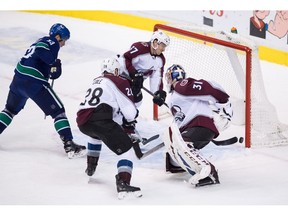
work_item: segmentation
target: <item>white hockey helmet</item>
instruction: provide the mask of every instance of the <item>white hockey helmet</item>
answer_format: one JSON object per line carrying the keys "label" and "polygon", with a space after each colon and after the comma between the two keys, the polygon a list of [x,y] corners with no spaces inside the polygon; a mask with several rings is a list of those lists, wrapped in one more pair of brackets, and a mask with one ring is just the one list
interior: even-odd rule
{"label": "white hockey helmet", "polygon": [[158,31],[153,32],[152,36],[150,41],[151,41],[152,44],[155,39],[156,39],[158,44],[162,43],[166,45],[167,46],[169,46],[170,42],[170,37],[168,35],[161,31],[157,30]]}
{"label": "white hockey helmet", "polygon": [[[119,75],[120,71],[120,63],[116,60],[118,59],[112,58],[106,58],[106,60],[105,58],[101,64],[101,72],[104,73],[104,72],[111,73],[117,76]],[[116,70],[117,68],[117,72]]]}
{"label": "white hockey helmet", "polygon": [[174,64],[168,68],[166,74],[165,73],[165,77],[167,84],[167,88],[168,92],[171,92],[173,90],[173,86],[172,86],[175,82],[186,78],[186,73],[181,65],[178,64]]}

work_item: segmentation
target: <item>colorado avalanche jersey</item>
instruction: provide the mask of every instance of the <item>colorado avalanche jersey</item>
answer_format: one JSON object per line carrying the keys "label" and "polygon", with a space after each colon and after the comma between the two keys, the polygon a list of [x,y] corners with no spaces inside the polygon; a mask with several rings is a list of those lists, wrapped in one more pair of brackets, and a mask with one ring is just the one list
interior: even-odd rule
{"label": "colorado avalanche jersey", "polygon": [[209,102],[216,103],[214,102],[225,103],[228,101],[229,95],[225,92],[221,86],[216,83],[210,81],[200,80],[196,80],[192,78],[186,78],[176,83],[174,90],[171,95],[170,100],[169,106],[174,114],[178,111],[184,113],[186,118],[176,121],[181,132],[188,127],[198,126],[202,126],[210,129],[216,133],[215,138],[219,135],[219,133],[214,123],[212,110],[209,106]]}
{"label": "colorado avalanche jersey", "polygon": [[93,83],[87,91],[84,101],[80,104],[77,121],[78,125],[83,124],[89,117],[89,113],[93,112],[93,109],[97,108],[100,104],[104,103],[112,107],[113,111],[113,120],[119,124],[122,124],[122,119],[123,115],[128,121],[133,121],[136,117],[138,113],[137,109],[134,103],[134,99],[130,85],[127,79],[119,76],[114,76],[110,74],[106,74],[103,76],[101,76],[93,80]]}
{"label": "colorado avalanche jersey", "polygon": [[150,42],[137,42],[131,45],[130,50],[125,53],[121,58],[120,62],[123,73],[132,77],[137,72],[142,72],[144,75],[144,79],[150,78],[149,82],[150,86],[150,89],[153,93],[158,90],[163,88],[163,84],[162,80],[165,62],[165,58],[163,54],[159,55],[152,55],[150,51],[151,47]]}
{"label": "colorado avalanche jersey", "polygon": [[60,47],[59,43],[55,38],[46,36],[46,37],[41,38],[30,46],[27,50],[23,57],[19,61],[15,69],[15,74],[18,76],[22,76],[23,78],[32,79],[36,81],[43,82],[48,82],[49,75],[51,67],[51,64],[53,64],[57,58]]}

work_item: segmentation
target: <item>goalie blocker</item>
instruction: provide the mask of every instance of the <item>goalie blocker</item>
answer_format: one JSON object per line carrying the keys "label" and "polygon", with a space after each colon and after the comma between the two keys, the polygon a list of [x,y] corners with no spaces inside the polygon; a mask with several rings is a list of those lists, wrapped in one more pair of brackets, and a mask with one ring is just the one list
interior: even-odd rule
{"label": "goalie blocker", "polygon": [[183,169],[187,172],[193,176],[189,179],[189,183],[196,187],[201,186],[220,183],[219,181],[218,174],[213,164],[212,164],[200,154],[201,153],[190,144],[184,141],[176,124],[173,122],[170,127],[169,127],[164,131],[163,136],[164,143],[167,151],[174,161]]}

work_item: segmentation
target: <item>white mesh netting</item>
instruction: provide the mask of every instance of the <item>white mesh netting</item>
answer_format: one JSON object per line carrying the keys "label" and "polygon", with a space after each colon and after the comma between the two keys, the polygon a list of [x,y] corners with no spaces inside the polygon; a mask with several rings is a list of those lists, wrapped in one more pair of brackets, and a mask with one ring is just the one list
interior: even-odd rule
{"label": "white mesh netting", "polygon": [[[171,42],[165,52],[166,62],[166,68],[176,63],[183,66],[188,76],[198,79],[214,80],[222,85],[232,98],[232,102],[235,101],[235,110],[245,112],[244,105],[245,107],[246,93],[250,88],[251,106],[250,110],[251,122],[251,146],[255,147],[262,146],[267,146],[288,145],[288,126],[279,122],[275,108],[267,99],[258,56],[258,49],[255,43],[236,34],[212,31],[210,28],[206,28],[188,25],[170,24],[169,26],[179,29],[219,39],[224,41],[249,47],[252,51],[251,83],[246,83],[246,53],[229,47],[189,37],[174,32],[166,31],[159,28],[170,36]],[[243,120],[237,119],[237,124],[245,123],[244,113],[242,113]]]}

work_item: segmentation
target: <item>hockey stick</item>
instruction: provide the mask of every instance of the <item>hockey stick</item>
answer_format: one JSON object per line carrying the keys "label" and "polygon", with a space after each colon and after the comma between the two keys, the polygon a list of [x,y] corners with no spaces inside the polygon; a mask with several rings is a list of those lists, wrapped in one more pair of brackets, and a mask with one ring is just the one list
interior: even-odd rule
{"label": "hockey stick", "polygon": [[157,134],[147,139],[141,137],[141,136],[137,130],[135,128],[135,132],[140,139],[139,138],[138,142],[134,143],[133,148],[136,155],[139,160],[144,158],[153,153],[164,146],[164,143],[161,143],[155,146],[143,153],[140,147],[140,144],[145,145],[152,141],[156,139],[161,135]]}
{"label": "hockey stick", "polygon": [[151,138],[142,138],[142,137],[139,132],[135,129],[134,128],[135,133],[140,141],[141,144],[145,145],[150,142],[158,138],[160,135],[158,134],[155,135],[150,137]]}
{"label": "hockey stick", "polygon": [[[154,97],[155,97],[155,94],[154,94],[145,87],[143,85],[142,88],[144,90],[149,94]],[[167,105],[168,104],[164,102],[163,104],[168,108],[170,107]]]}
{"label": "hockey stick", "polygon": [[[51,86],[51,89],[53,89],[54,84],[54,80],[53,78],[50,86]],[[47,116],[45,115],[47,114],[44,114],[44,118],[45,120]]]}
{"label": "hockey stick", "polygon": [[[143,153],[139,147],[140,152],[138,153],[139,157],[137,156],[140,159],[142,159],[148,156],[156,151],[161,148],[164,147],[164,143],[163,142],[155,146]],[[236,136],[229,139],[220,141],[212,140],[213,143],[218,146],[225,146],[234,144],[238,142],[238,138]],[[240,137],[239,140],[240,143],[242,143],[244,138]],[[156,134],[155,136],[157,136]]]}
{"label": "hockey stick", "polygon": [[161,148],[165,146],[164,143],[165,142],[163,142],[159,144],[150,149],[143,153],[142,157],[139,159],[142,159],[148,156],[156,151]]}
{"label": "hockey stick", "polygon": [[[215,140],[210,141],[213,142],[215,145],[220,146],[225,146],[234,144],[238,142],[238,136],[237,138],[236,136],[225,140],[217,140],[219,141]],[[241,142],[241,138],[243,137],[239,138],[239,142]]]}
{"label": "hockey stick", "polygon": [[[154,97],[157,96],[145,87],[144,88],[143,84],[141,88],[144,90],[149,94]],[[133,80],[127,75],[123,75],[123,77],[131,81]],[[164,102],[163,104],[168,108],[170,107],[167,105],[168,104]]]}
{"label": "hockey stick", "polygon": [[[165,146],[164,143],[164,142],[161,143],[153,147],[145,152],[141,152],[143,151],[141,149],[138,142],[136,145],[133,146],[136,155],[140,160],[150,155],[156,151],[160,149]],[[236,136],[229,139],[220,141],[212,140],[213,143],[218,146],[224,146],[233,144],[238,142],[238,138]],[[244,142],[243,141],[243,137],[240,137],[239,140],[240,143]],[[157,136],[156,134],[155,136]]]}
{"label": "hockey stick", "polygon": [[145,145],[154,140],[158,138],[159,138],[160,135],[158,134],[155,135],[147,139],[143,138],[142,139],[142,144]]}
{"label": "hockey stick", "polygon": [[138,159],[140,160],[148,156],[156,151],[161,148],[164,147],[164,142],[161,143],[153,147],[145,152],[142,152],[141,147],[140,149],[139,143],[136,143],[133,147],[133,148]]}

